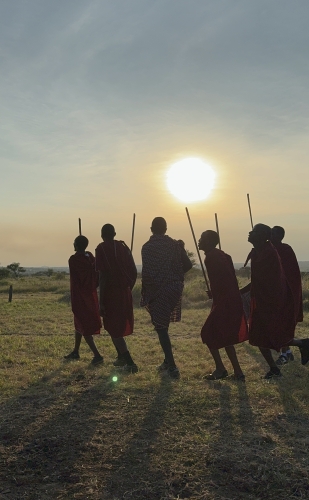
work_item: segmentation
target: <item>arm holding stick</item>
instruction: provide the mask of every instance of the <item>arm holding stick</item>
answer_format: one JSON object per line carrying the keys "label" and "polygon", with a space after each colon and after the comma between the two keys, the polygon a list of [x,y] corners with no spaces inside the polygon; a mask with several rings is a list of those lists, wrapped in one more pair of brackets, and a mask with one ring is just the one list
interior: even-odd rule
{"label": "arm holding stick", "polygon": [[209,284],[207,279],[204,267],[202,261],[199,251],[193,228],[190,217],[189,212],[187,207],[185,208],[187,215],[188,219],[192,234],[196,249],[199,259],[205,282],[207,291],[208,294],[211,294]]}

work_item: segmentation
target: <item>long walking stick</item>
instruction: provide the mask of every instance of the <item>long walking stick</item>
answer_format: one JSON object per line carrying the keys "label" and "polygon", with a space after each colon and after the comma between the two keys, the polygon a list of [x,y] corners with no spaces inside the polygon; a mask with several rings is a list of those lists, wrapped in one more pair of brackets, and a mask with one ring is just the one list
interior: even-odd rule
{"label": "long walking stick", "polygon": [[[250,198],[249,194],[247,194],[247,198],[249,211],[251,223],[252,230],[253,228],[253,222],[251,209]],[[246,260],[244,264],[244,266],[245,268],[251,258],[251,251],[248,255]]]}
{"label": "long walking stick", "polygon": [[133,217],[132,230],[131,243],[131,247],[130,249],[132,254],[133,248],[134,237],[135,225],[135,220],[136,216],[134,212]]}
{"label": "long walking stick", "polygon": [[78,219],[79,225],[79,235],[82,235],[81,226],[81,218]]}
{"label": "long walking stick", "polygon": [[221,243],[219,229],[218,220],[217,213],[215,213],[215,215],[216,229],[218,234],[219,240],[219,248],[221,251]]}
{"label": "long walking stick", "polygon": [[187,207],[185,208],[187,215],[188,219],[192,234],[196,249],[199,259],[205,282],[206,284],[207,292],[210,292],[210,288],[205,271],[200,254],[197,243],[193,228],[190,217],[189,212]]}
{"label": "long walking stick", "polygon": [[247,194],[247,198],[249,211],[251,223],[252,228],[253,230],[253,222],[251,209],[250,198],[249,194]]}

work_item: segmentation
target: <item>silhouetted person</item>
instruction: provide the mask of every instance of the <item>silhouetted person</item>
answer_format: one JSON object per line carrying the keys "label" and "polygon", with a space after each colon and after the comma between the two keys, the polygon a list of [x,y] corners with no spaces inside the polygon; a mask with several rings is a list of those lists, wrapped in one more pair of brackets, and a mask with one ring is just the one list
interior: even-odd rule
{"label": "silhouetted person", "polygon": [[[274,226],[271,231],[271,242],[275,247],[280,257],[282,265],[291,293],[289,296],[293,302],[295,321],[295,325],[299,322],[303,322],[303,311],[302,288],[302,284],[300,271],[296,256],[291,246],[282,242],[285,235],[285,230],[280,226]],[[281,353],[276,362],[279,367],[295,359],[292,352],[288,346],[282,348]]]}
{"label": "silhouetted person", "polygon": [[212,309],[201,331],[201,335],[203,343],[207,344],[216,366],[215,371],[204,378],[211,380],[221,379],[227,377],[228,373],[220,356],[219,349],[224,348],[232,364],[234,371],[234,379],[244,381],[245,377],[239,364],[234,346],[236,344],[248,340],[248,331],[234,266],[231,257],[223,251],[216,248],[219,242],[219,237],[216,231],[208,230],[203,232],[199,241],[199,249],[204,251],[205,255],[205,264],[209,279],[211,292],[208,294],[213,300]]}
{"label": "silhouetted person", "polygon": [[184,283],[184,271],[189,270],[192,266],[184,248],[184,243],[173,239],[166,235],[167,225],[165,219],[161,217],[156,217],[152,222],[151,230],[153,234],[148,241],[142,246],[142,287],[141,306],[146,308],[150,314],[152,322],[158,334],[160,344],[165,356],[163,363],[158,368],[159,372],[164,372],[172,378],[179,378],[179,371],[175,363],[170,338],[168,332],[170,322],[177,322],[181,320],[181,301]]}
{"label": "silhouetted person", "polygon": [[82,337],[84,337],[94,356],[91,364],[99,364],[103,362],[103,358],[98,351],[94,341],[92,335],[100,334],[101,322],[97,292],[98,280],[98,276],[95,270],[95,259],[91,252],[86,251],[88,244],[88,239],[84,236],[80,235],[74,241],[74,248],[76,253],[69,258],[71,306],[74,315],[75,337],[75,345],[73,351],[69,354],[65,356],[65,359],[72,360],[80,359],[79,350]]}
{"label": "silhouetted person", "polygon": [[265,378],[279,377],[281,373],[272,356],[271,349],[278,351],[284,346],[291,345],[299,347],[301,355],[301,361],[304,366],[309,360],[309,339],[294,339],[295,323],[295,315],[293,302],[289,296],[291,292],[286,280],[279,255],[277,251],[270,241],[271,235],[271,230],[269,226],[262,224],[257,224],[249,234],[248,241],[253,244],[254,248],[251,253],[251,307],[249,323],[249,340],[250,344],[258,346],[270,369],[265,376]]}
{"label": "silhouetted person", "polygon": [[114,365],[130,373],[136,373],[138,369],[129,352],[124,337],[132,334],[134,325],[132,290],[136,281],[137,273],[136,267],[130,250],[125,243],[114,239],[116,235],[114,227],[110,224],[106,224],[102,227],[101,236],[104,241],[97,246],[95,255],[96,259],[96,269],[99,273],[100,293],[100,311],[103,321],[104,328],[110,335],[117,352],[117,358]]}

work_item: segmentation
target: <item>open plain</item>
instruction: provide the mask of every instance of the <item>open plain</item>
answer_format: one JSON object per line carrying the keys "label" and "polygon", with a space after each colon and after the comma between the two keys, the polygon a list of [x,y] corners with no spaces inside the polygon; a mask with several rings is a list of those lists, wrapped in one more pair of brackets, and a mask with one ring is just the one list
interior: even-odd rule
{"label": "open plain", "polygon": [[[127,341],[140,370],[137,375],[123,375],[119,371],[117,383],[111,379],[116,373],[112,365],[115,355],[109,336],[104,332],[96,342],[104,356],[104,366],[90,366],[91,354],[86,345],[82,344],[80,362],[66,362],[62,357],[73,348],[73,324],[69,301],[69,276],[36,276],[0,281],[0,388],[1,399],[0,420],[0,500],[88,499],[93,500],[227,500],[240,499],[251,500],[304,499],[309,497],[308,429],[309,425],[309,367],[301,366],[299,352],[294,348],[295,360],[282,368],[283,377],[275,381],[261,380],[267,368],[257,349],[246,343],[236,347],[247,379],[245,384],[228,379],[208,383],[201,378],[214,368],[211,359],[198,334],[209,311],[201,275],[195,269],[187,278],[183,302],[183,322],[171,326],[171,334],[177,362],[181,372],[181,379],[175,382],[157,375],[156,366],[163,361],[158,342],[146,312],[138,307],[140,283],[134,289],[135,311],[135,334]],[[308,277],[303,277],[305,321],[297,327],[297,335],[302,338],[309,335],[308,294]],[[8,303],[7,289],[13,283],[13,301]]]}

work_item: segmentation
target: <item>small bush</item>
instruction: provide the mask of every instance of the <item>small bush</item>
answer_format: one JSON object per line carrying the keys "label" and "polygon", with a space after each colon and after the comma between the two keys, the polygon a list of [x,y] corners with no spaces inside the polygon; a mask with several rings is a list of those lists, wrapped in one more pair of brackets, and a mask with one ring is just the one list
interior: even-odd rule
{"label": "small bush", "polygon": [[0,280],[1,280],[5,279],[9,277],[11,273],[9,269],[5,268],[0,268]]}

